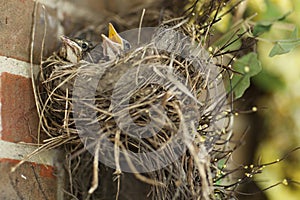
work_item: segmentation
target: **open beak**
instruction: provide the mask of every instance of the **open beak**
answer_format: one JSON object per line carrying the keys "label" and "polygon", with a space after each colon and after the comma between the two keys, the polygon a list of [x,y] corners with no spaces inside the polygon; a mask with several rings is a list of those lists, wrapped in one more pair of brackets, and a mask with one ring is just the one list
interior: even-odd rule
{"label": "open beak", "polygon": [[123,40],[119,34],[117,32],[114,27],[110,22],[109,25],[108,37],[103,34],[101,34],[101,35],[103,42],[103,55],[108,57],[110,59],[114,58],[121,53],[124,49],[124,44]]}
{"label": "open beak", "polygon": [[125,51],[130,49],[131,47],[130,43],[126,40],[121,37],[117,32],[114,27],[110,22],[109,25],[109,31],[108,38],[114,42],[120,45],[122,51]]}
{"label": "open beak", "polygon": [[109,25],[108,37],[111,41],[116,43],[120,45],[122,51],[123,49],[124,51],[124,45],[123,38],[121,38],[121,37],[117,32],[114,27],[110,22]]}

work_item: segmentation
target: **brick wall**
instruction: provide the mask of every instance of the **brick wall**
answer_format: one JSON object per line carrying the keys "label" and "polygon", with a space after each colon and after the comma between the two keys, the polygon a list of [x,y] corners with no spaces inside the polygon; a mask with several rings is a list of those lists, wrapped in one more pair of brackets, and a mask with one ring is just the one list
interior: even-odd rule
{"label": "brick wall", "polygon": [[[99,20],[109,16],[108,11],[112,11],[116,13],[124,12],[133,5],[144,2],[140,0],[131,1],[121,0],[108,1],[104,0],[42,0],[37,4],[32,0],[0,0],[0,116],[0,199],[33,199],[37,200],[42,199],[63,199],[63,193],[61,189],[63,182],[63,171],[58,160],[62,152],[55,150],[44,152],[30,159],[13,172],[10,171],[17,164],[29,153],[35,150],[38,146],[32,144],[37,143],[38,117],[36,110],[32,86],[30,58],[31,40],[34,20],[36,25],[34,43],[33,58],[35,64],[33,67],[35,74],[41,57],[42,40],[45,33],[45,46],[42,57],[46,57],[59,47],[58,36],[71,31],[73,22],[79,19],[83,19],[87,21]],[[35,5],[37,5],[37,12],[35,13]]]}
{"label": "brick wall", "polygon": [[[34,5],[34,1],[24,0],[0,0],[0,63],[0,183],[0,199],[58,199],[62,196],[62,192],[58,189],[62,179],[58,159],[59,154],[56,150],[45,152],[37,156],[30,159],[11,173],[12,168],[18,164],[21,160],[36,149],[37,136],[38,116],[36,110],[31,82],[30,50]],[[45,24],[48,24],[47,29],[47,34],[45,42],[46,48],[44,54],[48,54],[57,48],[57,35],[59,32],[59,21],[57,15],[57,9],[52,7],[46,6],[47,15],[43,15],[44,11],[40,4],[37,8],[36,21],[36,38],[34,52],[36,64],[40,57],[41,42],[43,37]],[[35,64],[34,69],[38,68]]]}

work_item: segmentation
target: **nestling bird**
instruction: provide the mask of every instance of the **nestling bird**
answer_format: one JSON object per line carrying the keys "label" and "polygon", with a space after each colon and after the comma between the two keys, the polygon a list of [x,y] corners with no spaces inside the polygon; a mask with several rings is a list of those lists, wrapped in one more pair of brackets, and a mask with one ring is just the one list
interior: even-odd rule
{"label": "nestling bird", "polygon": [[77,39],[79,38],[72,39],[66,36],[61,36],[60,38],[62,41],[62,46],[60,50],[59,51],[59,56],[68,61],[74,63],[78,63],[84,56],[87,52],[94,48],[94,45],[90,42],[86,40],[82,39]]}
{"label": "nestling bird", "polygon": [[109,23],[109,30],[108,37],[103,34],[101,34],[102,39],[102,43],[96,44],[98,45],[93,45],[92,42],[88,41],[84,39],[72,39],[66,36],[60,36],[63,44],[60,50],[59,55],[66,60],[73,63],[78,63],[81,59],[93,63],[97,63],[101,60],[110,60],[121,54],[123,52],[131,48],[130,43],[121,37],[117,32],[111,23]]}

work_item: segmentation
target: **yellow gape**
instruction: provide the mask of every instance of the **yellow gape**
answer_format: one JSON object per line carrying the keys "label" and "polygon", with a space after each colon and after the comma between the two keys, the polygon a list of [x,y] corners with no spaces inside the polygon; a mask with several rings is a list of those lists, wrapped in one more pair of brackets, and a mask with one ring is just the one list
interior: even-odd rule
{"label": "yellow gape", "polygon": [[122,49],[123,51],[124,49],[124,47],[123,40],[119,34],[117,32],[111,23],[109,23],[109,25],[108,38],[114,42],[120,44]]}

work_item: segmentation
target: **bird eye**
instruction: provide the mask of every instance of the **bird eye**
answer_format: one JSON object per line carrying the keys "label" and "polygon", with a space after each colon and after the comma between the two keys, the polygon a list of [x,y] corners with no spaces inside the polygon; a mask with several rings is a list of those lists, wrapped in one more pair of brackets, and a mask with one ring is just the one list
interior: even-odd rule
{"label": "bird eye", "polygon": [[81,46],[82,50],[84,51],[88,50],[89,46],[87,42],[83,42]]}
{"label": "bird eye", "polygon": [[129,50],[131,48],[131,44],[130,46],[129,42],[125,42],[124,47],[125,47],[124,50]]}

